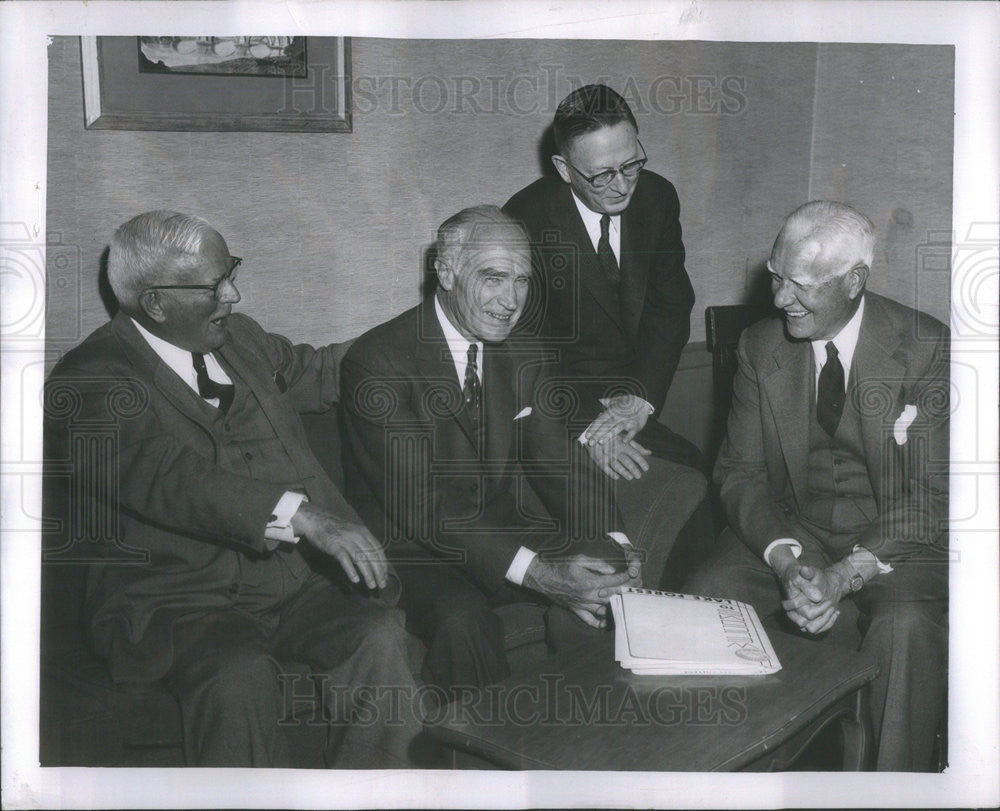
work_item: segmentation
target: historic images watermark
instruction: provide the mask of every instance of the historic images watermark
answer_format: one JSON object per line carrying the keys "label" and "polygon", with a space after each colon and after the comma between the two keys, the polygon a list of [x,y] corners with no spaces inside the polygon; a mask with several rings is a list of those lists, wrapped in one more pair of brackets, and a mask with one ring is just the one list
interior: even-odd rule
{"label": "historic images watermark", "polygon": [[[641,81],[633,77],[583,77],[566,73],[562,64],[541,64],[538,72],[485,75],[427,73],[419,75],[392,74],[352,76],[349,87],[354,115],[363,115],[377,112],[395,116],[452,114],[476,116],[486,114],[551,117],[563,97],[574,89],[589,83],[612,84],[627,101],[636,115],[742,115],[748,107],[747,77],[737,74],[665,74]],[[338,79],[334,65],[312,64],[308,78],[291,80],[286,86],[281,114],[324,112],[337,97],[331,90]]]}
{"label": "historic images watermark", "polygon": [[542,673],[539,683],[488,685],[484,687],[457,686],[448,691],[432,684],[414,688],[397,685],[346,685],[334,683],[330,674],[280,673],[282,711],[279,723],[286,725],[324,725],[329,723],[402,725],[406,718],[418,717],[431,726],[466,720],[478,726],[557,727],[711,726],[734,727],[747,721],[747,687],[735,685],[615,685],[607,683],[586,687],[568,682],[563,673]]}

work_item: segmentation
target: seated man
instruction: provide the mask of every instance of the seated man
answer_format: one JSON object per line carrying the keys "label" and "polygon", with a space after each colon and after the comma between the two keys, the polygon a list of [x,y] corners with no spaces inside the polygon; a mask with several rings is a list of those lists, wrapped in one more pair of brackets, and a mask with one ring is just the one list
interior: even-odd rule
{"label": "seated man", "polygon": [[[369,526],[389,544],[389,555],[402,581],[402,606],[428,648],[426,667],[439,687],[482,686],[508,676],[501,621],[491,608],[504,603],[536,600],[558,607],[550,611],[550,631],[605,627],[608,596],[625,584],[638,583],[642,573],[635,550],[626,543],[621,571],[603,553],[614,551],[605,534],[623,529],[601,475],[558,419],[559,393],[548,387],[544,353],[532,344],[504,343],[523,310],[532,267],[524,229],[493,206],[481,206],[460,211],[439,227],[436,251],[437,291],[416,307],[366,333],[353,344],[342,365],[344,459],[347,495]],[[526,478],[549,515],[533,515],[525,500]],[[590,484],[598,498],[583,498],[581,481]],[[559,607],[583,622],[567,621]],[[585,552],[572,542],[589,539]]]}
{"label": "seated man", "polygon": [[536,329],[559,355],[558,374],[573,386],[579,406],[577,418],[586,429],[583,438],[596,462],[616,481],[618,497],[650,515],[653,503],[666,498],[683,516],[681,532],[656,529],[677,546],[666,571],[668,587],[677,587],[686,568],[711,547],[711,517],[704,501],[685,504],[684,490],[705,491],[700,455],[696,447],[658,421],[683,349],[688,340],[694,295],[685,265],[677,192],[668,180],[643,168],[647,161],[633,113],[624,98],[606,85],[594,84],[576,89],[558,104],[552,127],[557,152],[551,158],[559,177],[543,177],[510,197],[503,210],[525,224],[535,248],[539,275]]}
{"label": "seated man", "polygon": [[947,654],[948,330],[935,319],[865,290],[874,251],[873,223],[842,203],[820,201],[805,204],[789,216],[777,238],[768,263],[775,303],[784,320],[766,320],[748,328],[741,338],[728,431],[714,471],[731,529],[723,535],[717,556],[691,577],[684,588],[692,593],[735,598],[753,603],[762,617],[781,609],[801,632],[833,642],[860,646],[877,656],[881,670],[871,689],[871,706],[879,770],[925,770],[931,767],[933,738],[945,711]]}
{"label": "seated man", "polygon": [[[231,256],[223,237],[200,218],[157,210],[134,217],[116,231],[110,249],[107,274],[121,310],[58,363],[47,384],[47,404],[73,403],[73,424],[115,428],[118,495],[97,492],[98,508],[114,516],[117,544],[138,552],[143,562],[120,563],[107,554],[90,568],[86,615],[93,644],[116,682],[164,682],[181,704],[185,761],[198,766],[293,766],[281,718],[284,712],[279,680],[281,661],[307,663],[330,692],[323,703],[331,713],[326,763],[340,767],[406,767],[409,742],[421,728],[414,712],[402,712],[400,724],[351,723],[357,711],[370,716],[372,707],[352,700],[352,687],[383,685],[415,689],[405,653],[406,636],[400,611],[356,593],[355,583],[374,590],[387,586],[387,565],[382,549],[341,496],[308,447],[298,412],[323,410],[337,399],[338,379],[333,348],[317,350],[268,333],[248,317],[230,313],[240,297],[233,280],[241,259]],[[53,457],[70,460],[64,410],[49,407]],[[75,477],[85,485],[101,475],[74,454]],[[376,695],[378,718],[389,718],[392,708]]]}

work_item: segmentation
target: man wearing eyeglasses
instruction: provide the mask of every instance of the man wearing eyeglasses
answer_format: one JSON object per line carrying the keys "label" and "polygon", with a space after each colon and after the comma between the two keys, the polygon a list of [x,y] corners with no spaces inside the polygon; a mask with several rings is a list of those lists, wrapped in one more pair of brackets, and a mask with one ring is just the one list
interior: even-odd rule
{"label": "man wearing eyeglasses", "polygon": [[[536,319],[528,319],[528,329],[537,330],[559,353],[561,374],[570,382],[579,400],[578,421],[586,428],[581,437],[599,466],[619,483],[619,492],[626,501],[631,493],[646,507],[664,494],[678,502],[672,517],[685,524],[676,543],[675,563],[667,567],[668,584],[676,585],[669,572],[691,557],[710,533],[710,523],[699,492],[704,492],[704,479],[695,469],[701,464],[699,450],[658,420],[689,332],[694,295],[685,267],[677,192],[668,180],[644,168],[649,159],[638,137],[638,125],[625,99],[606,85],[592,84],[571,92],[557,107],[553,124],[556,153],[551,158],[559,177],[543,177],[511,197],[503,210],[525,224],[533,243],[540,281]],[[659,528],[659,534],[674,536],[676,528]],[[650,474],[650,452],[659,458]],[[664,568],[661,560],[649,569]]]}
{"label": "man wearing eyeglasses", "polygon": [[[338,396],[338,369],[334,346],[317,350],[268,333],[248,317],[231,312],[240,299],[234,277],[241,260],[231,255],[223,238],[204,220],[166,210],[137,215],[115,232],[108,256],[108,278],[121,310],[60,361],[47,384],[47,403],[77,402],[74,424],[112,427],[115,437],[116,498],[100,492],[76,510],[110,512],[119,531],[89,571],[87,617],[92,642],[117,683],[162,682],[180,701],[186,763],[201,766],[291,766],[280,662],[303,663],[319,677],[331,723],[325,755],[328,765],[351,768],[406,766],[408,744],[420,729],[415,714],[386,705],[373,688],[416,689],[406,662],[401,614],[381,599],[359,595],[360,583],[374,594],[390,584],[383,550],[338,491],[308,447],[299,412],[324,411]],[[100,474],[67,448],[57,458],[72,459],[81,488]],[[70,433],[50,407],[47,428],[57,443]],[[109,554],[125,548],[145,562],[124,565]],[[353,691],[362,687],[373,692],[363,700]],[[368,722],[351,723],[360,708]]]}

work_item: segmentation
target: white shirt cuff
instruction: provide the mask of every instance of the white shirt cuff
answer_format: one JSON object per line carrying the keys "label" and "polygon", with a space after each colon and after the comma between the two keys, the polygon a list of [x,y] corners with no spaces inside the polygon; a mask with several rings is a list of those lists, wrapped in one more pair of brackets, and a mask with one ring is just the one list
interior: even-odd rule
{"label": "white shirt cuff", "polygon": [[508,581],[518,586],[522,585],[526,571],[537,555],[537,552],[522,546],[518,550],[507,571],[505,576]]}
{"label": "white shirt cuff", "polygon": [[271,519],[266,526],[264,535],[266,540],[297,544],[300,538],[295,535],[291,523],[292,517],[306,498],[304,494],[287,490],[281,497],[272,512]]}
{"label": "white shirt cuff", "polygon": [[802,551],[801,543],[794,539],[790,538],[780,538],[771,542],[765,549],[762,558],[769,566],[771,565],[769,557],[772,550],[779,546],[790,546],[792,554],[795,558],[799,557]]}
{"label": "white shirt cuff", "polygon": [[625,533],[617,531],[607,532],[607,536],[617,543],[622,546],[630,546],[632,545],[629,539]]}
{"label": "white shirt cuff", "polygon": [[894,571],[893,567],[880,561],[878,557],[870,550],[860,545],[855,545],[852,550],[852,554],[862,553],[870,556],[879,569],[879,573],[884,574]]}

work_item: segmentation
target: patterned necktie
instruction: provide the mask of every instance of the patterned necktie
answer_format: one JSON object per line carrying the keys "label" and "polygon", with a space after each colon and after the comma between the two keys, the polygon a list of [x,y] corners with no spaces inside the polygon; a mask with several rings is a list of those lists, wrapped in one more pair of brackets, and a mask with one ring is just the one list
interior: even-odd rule
{"label": "patterned necktie", "polygon": [[598,244],[598,257],[602,268],[608,280],[613,284],[617,285],[620,281],[621,275],[618,263],[609,241],[609,235],[610,215],[604,214],[601,218],[601,235]]}
{"label": "patterned necktie", "polygon": [[844,370],[838,356],[838,352],[833,342],[826,342],[827,359],[819,375],[817,391],[817,420],[828,435],[832,437],[835,433],[840,421],[845,401],[845,389]]}
{"label": "patterned necktie", "polygon": [[219,402],[219,409],[224,413],[228,412],[234,397],[234,384],[221,384],[211,379],[208,374],[203,353],[192,353],[194,368],[196,372],[199,395],[203,398],[208,400],[218,398]]}
{"label": "patterned necktie", "polygon": [[478,418],[481,405],[482,389],[478,374],[477,355],[478,347],[476,343],[471,343],[467,352],[467,364],[463,389],[464,398],[467,406],[474,417]]}

